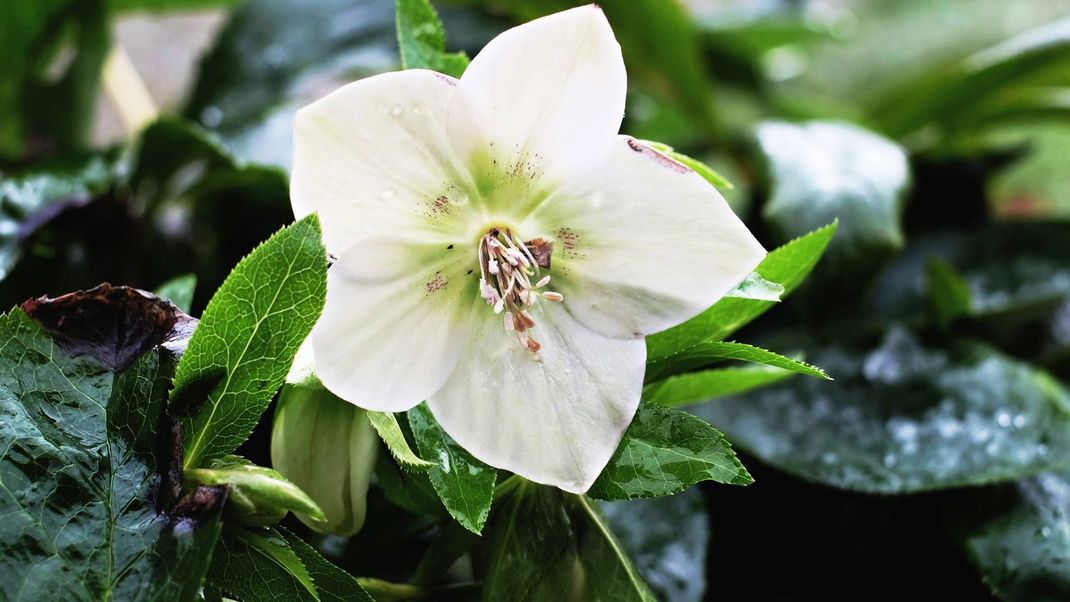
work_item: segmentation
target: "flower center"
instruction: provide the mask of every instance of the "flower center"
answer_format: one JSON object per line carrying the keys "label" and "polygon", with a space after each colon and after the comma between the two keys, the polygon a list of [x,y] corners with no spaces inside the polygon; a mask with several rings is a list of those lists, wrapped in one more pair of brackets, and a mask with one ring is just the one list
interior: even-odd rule
{"label": "flower center", "polygon": [[507,332],[514,332],[520,343],[532,353],[538,352],[541,346],[529,333],[535,326],[535,321],[529,310],[535,305],[539,297],[551,302],[563,302],[563,296],[559,293],[543,289],[550,283],[550,276],[542,274],[542,268],[549,268],[552,243],[539,238],[523,242],[507,229],[492,228],[481,238],[478,249],[481,277],[479,283],[481,296],[498,315],[504,313],[504,326]]}

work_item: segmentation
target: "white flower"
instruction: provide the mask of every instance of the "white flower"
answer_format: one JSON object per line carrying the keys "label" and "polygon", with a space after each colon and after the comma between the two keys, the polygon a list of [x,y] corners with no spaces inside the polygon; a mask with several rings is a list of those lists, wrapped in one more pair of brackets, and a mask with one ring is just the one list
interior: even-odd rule
{"label": "white flower", "polygon": [[574,492],[586,491],[612,456],[639,403],[645,364],[645,336],[682,322],[707,308],[748,274],[766,253],[713,187],[689,169],[632,138],[618,135],[625,104],[626,76],[620,48],[600,8],[587,6],[551,15],[504,32],[486,46],[459,80],[421,69],[389,73],[352,83],[298,112],[291,197],[296,216],[319,212],[328,251],[338,259],[329,271],[326,308],[311,336],[317,376],[337,396],[374,411],[405,411],[425,399],[443,428],[478,459],[533,480]]}

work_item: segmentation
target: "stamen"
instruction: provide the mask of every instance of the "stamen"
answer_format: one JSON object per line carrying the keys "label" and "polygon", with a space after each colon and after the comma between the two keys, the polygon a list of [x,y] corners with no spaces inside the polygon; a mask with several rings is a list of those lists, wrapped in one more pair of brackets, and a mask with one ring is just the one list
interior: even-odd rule
{"label": "stamen", "polygon": [[[503,319],[504,329],[516,335],[520,344],[534,354],[541,350],[541,345],[526,333],[537,325],[534,317],[528,310],[536,305],[540,295],[548,301],[560,303],[564,298],[562,294],[551,291],[536,292],[549,284],[550,276],[541,274],[541,266],[525,243],[508,230],[502,231],[495,228],[487,232],[483,237],[478,248],[478,259],[480,264],[481,276],[479,284],[481,297],[492,307],[495,313],[504,313]],[[548,265],[548,250],[544,250],[543,265]],[[532,285],[532,280],[537,280],[536,284]]]}

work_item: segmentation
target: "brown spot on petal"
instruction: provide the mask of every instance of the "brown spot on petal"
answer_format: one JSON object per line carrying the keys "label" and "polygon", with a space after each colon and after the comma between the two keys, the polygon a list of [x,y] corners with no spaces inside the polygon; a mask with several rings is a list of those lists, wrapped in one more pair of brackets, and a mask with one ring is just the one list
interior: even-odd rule
{"label": "brown spot on petal", "polygon": [[680,173],[688,173],[692,171],[691,169],[672,158],[641,142],[633,138],[627,138],[627,145],[634,151],[642,154],[653,160],[660,165],[673,171]]}
{"label": "brown spot on petal", "polygon": [[433,278],[425,284],[425,289],[427,294],[429,295],[442,290],[446,288],[448,284],[448,280],[440,274],[442,272],[436,272]]}

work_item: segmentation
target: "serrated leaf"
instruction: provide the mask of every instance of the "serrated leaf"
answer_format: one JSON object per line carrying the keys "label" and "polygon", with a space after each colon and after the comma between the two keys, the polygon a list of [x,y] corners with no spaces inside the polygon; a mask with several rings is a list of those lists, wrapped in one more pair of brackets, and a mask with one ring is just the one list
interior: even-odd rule
{"label": "serrated leaf", "polygon": [[731,297],[756,300],[779,302],[784,294],[784,287],[780,284],[768,281],[756,272],[751,272],[734,288],[724,295],[727,297]]}
{"label": "serrated leaf", "polygon": [[[283,381],[299,346],[308,335],[323,306],[326,292],[326,253],[321,241],[318,218],[313,214],[275,234],[238,264],[210,301],[176,373],[171,399],[176,410],[185,414],[186,449],[185,468],[197,468],[207,461],[231,453],[245,440]],[[207,399],[191,399],[208,379],[219,382],[210,388]]]}
{"label": "serrated leaf", "polygon": [[183,311],[188,313],[191,307],[196,286],[196,274],[186,274],[169,280],[163,283],[157,288],[156,293],[160,297],[168,299]]}
{"label": "serrated leaf", "polygon": [[399,50],[403,69],[428,69],[459,78],[469,63],[468,57],[463,53],[445,53],[446,37],[444,27],[435,10],[428,0],[397,0],[396,11],[396,24]]}
{"label": "serrated leaf", "polygon": [[715,361],[728,360],[735,360],[764,365],[831,381],[830,376],[822,369],[799,360],[787,357],[762,348],[742,343],[721,341],[706,341],[676,355],[647,364],[646,381],[651,382],[664,377],[707,365]]}
{"label": "serrated leaf", "polygon": [[488,560],[484,579],[483,600],[513,600],[519,602],[561,600],[582,600],[594,602],[653,602],[655,598],[623,551],[594,502],[584,497],[567,494],[555,488],[523,482],[497,507],[488,532]]}
{"label": "serrated leaf", "polygon": [[284,528],[278,530],[301,560],[316,585],[321,602],[375,602],[371,595],[361,586],[353,576],[324,559],[318,552],[303,540]]}
{"label": "serrated leaf", "polygon": [[707,549],[710,537],[709,517],[703,496],[698,489],[692,488],[675,495],[656,498],[602,503],[601,509],[620,544],[658,599],[664,602],[702,602],[706,587]]}
{"label": "serrated leaf", "polygon": [[410,447],[394,414],[389,412],[380,412],[368,411],[367,415],[370,422],[397,462],[404,467],[411,469],[424,470],[436,465],[434,462],[429,462],[419,457]]}
{"label": "serrated leaf", "polygon": [[715,399],[745,392],[781,381],[793,375],[792,371],[770,366],[745,366],[741,367],[719,368],[687,373],[673,376],[645,385],[643,389],[642,398],[652,403],[669,407],[676,407]]}
{"label": "serrated leaf", "polygon": [[208,577],[209,584],[227,594],[242,600],[270,601],[275,600],[321,600],[317,588],[304,564],[281,534],[273,528],[248,528],[241,527],[225,529],[219,541]]}
{"label": "serrated leaf", "polygon": [[493,498],[496,471],[475,458],[449,437],[437,422],[426,404],[421,404],[408,411],[409,422],[421,456],[437,459],[436,465],[427,471],[427,475],[446,509],[462,526],[475,533],[480,533],[488,516]]}
{"label": "serrated leaf", "polygon": [[[733,298],[723,298],[701,314],[681,324],[646,338],[648,363],[677,354],[705,341],[720,341],[774,306],[775,302]],[[791,293],[810,273],[821,257],[837,230],[837,223],[833,222],[790,242],[770,252],[755,271],[765,279],[784,286],[784,297]]]}
{"label": "serrated leaf", "polygon": [[590,490],[589,495],[598,499],[618,500],[672,495],[702,481],[712,480],[718,482],[739,485],[749,485],[753,479],[737,458],[731,446],[721,433],[701,419],[688,413],[643,403],[624,436],[618,449]]}
{"label": "serrated leaf", "polygon": [[168,303],[136,289],[106,286],[53,299],[35,299],[0,317],[0,514],[0,598],[13,600],[160,600],[195,600],[218,534],[223,495],[217,490],[199,490],[172,509],[181,484],[172,468],[182,460],[173,456],[170,425],[164,414],[168,384],[174,372],[175,354],[181,350],[195,322]]}
{"label": "serrated leaf", "polygon": [[375,469],[378,486],[382,489],[385,496],[391,503],[416,515],[426,515],[447,519],[451,516],[444,506],[432,484],[426,471],[404,471],[388,456],[380,454]]}
{"label": "serrated leaf", "polygon": [[[1002,600],[1009,602],[1056,602],[1070,598],[1070,518],[1070,474],[1061,471],[1020,480],[998,502],[997,509],[973,515],[966,519],[963,543],[970,558],[981,574],[982,578]],[[975,504],[982,505],[990,500],[977,494]]]}
{"label": "serrated leaf", "polygon": [[764,122],[757,128],[757,139],[768,168],[771,190],[763,212],[764,217],[785,238],[798,236],[833,220],[839,220],[839,235],[830,247],[830,253],[840,261],[853,264],[869,262],[872,258],[902,247],[904,240],[901,224],[901,215],[911,177],[906,152],[894,142],[859,127],[842,123],[814,121],[802,124],[779,122]]}
{"label": "serrated leaf", "polygon": [[733,442],[772,466],[803,478],[836,487],[876,493],[903,493],[1002,482],[1070,466],[1070,391],[1039,370],[978,344],[958,344],[949,350],[923,348],[911,334],[898,327],[889,331],[876,349],[828,346],[813,350],[813,357],[838,376],[836,382],[796,379],[734,398],[694,407],[693,412],[721,428]]}

